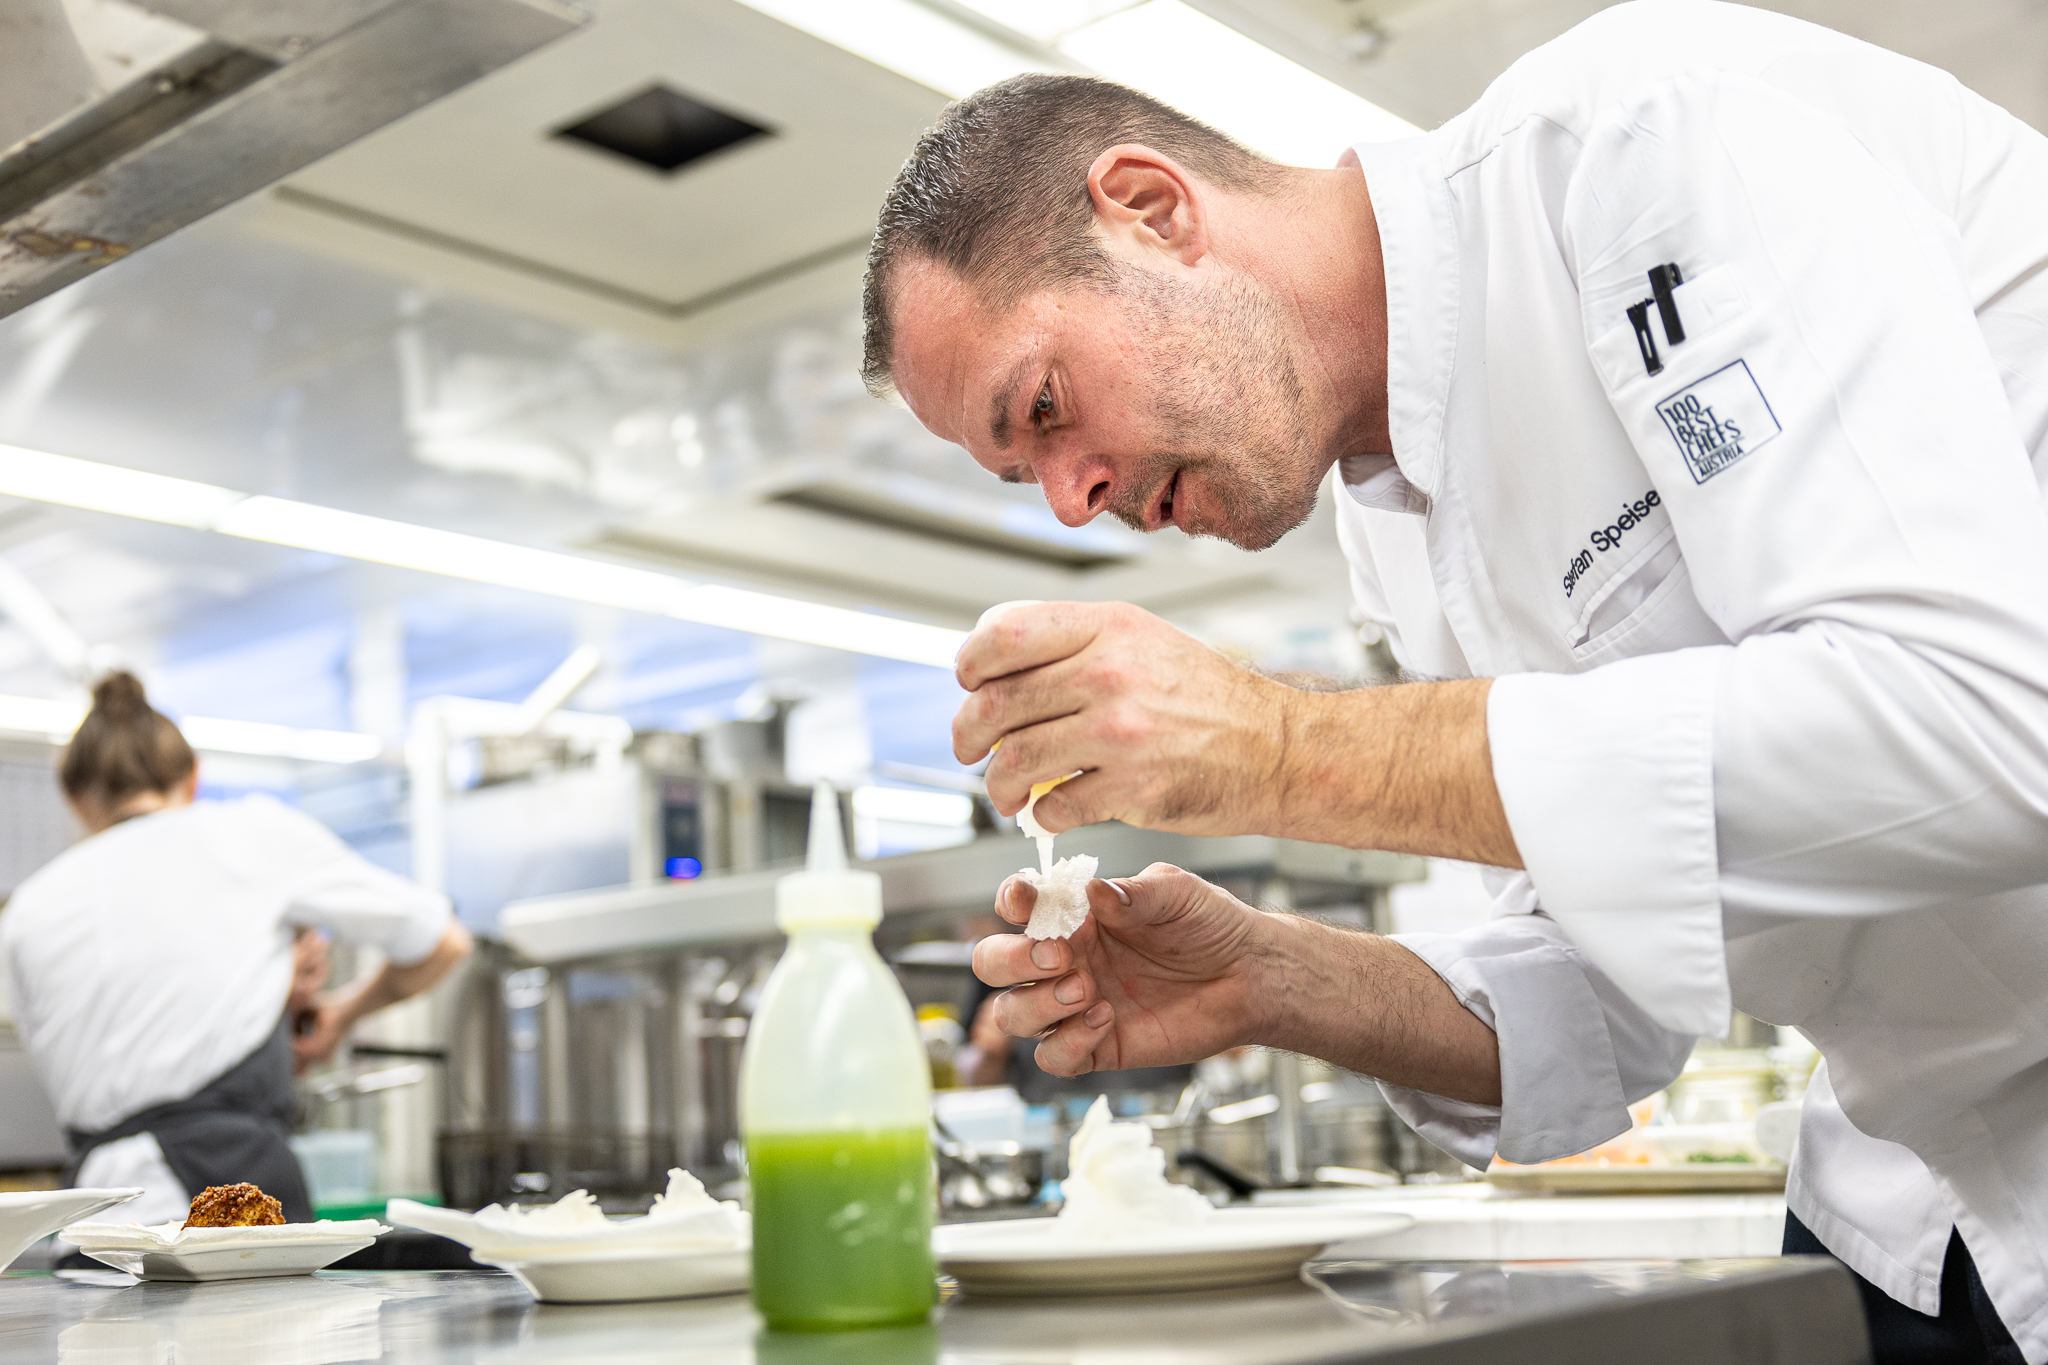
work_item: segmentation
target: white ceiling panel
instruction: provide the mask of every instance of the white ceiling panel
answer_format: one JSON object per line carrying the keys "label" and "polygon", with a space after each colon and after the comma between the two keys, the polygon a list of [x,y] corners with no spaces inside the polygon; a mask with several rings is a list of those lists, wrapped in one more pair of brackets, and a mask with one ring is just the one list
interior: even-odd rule
{"label": "white ceiling panel", "polygon": [[[546,286],[677,323],[730,297],[813,271],[830,271],[844,288],[845,266],[862,256],[877,206],[910,144],[943,105],[943,97],[728,0],[604,0],[587,30],[318,164],[276,192],[287,205],[502,273],[529,275]],[[551,133],[656,82],[773,130],[666,175]]]}

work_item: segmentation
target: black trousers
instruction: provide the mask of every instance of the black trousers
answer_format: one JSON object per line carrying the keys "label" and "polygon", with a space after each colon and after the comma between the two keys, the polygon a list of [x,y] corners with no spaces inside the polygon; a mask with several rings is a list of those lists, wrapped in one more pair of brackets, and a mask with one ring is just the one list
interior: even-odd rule
{"label": "black trousers", "polygon": [[[1872,1344],[1874,1365],[2027,1365],[1986,1294],[1972,1258],[1959,1233],[1952,1233],[1945,1257],[1940,1288],[1940,1313],[1933,1317],[1906,1307],[1852,1270],[1862,1300]],[[1817,1237],[1788,1209],[1783,1244],[1785,1254],[1832,1255]]]}

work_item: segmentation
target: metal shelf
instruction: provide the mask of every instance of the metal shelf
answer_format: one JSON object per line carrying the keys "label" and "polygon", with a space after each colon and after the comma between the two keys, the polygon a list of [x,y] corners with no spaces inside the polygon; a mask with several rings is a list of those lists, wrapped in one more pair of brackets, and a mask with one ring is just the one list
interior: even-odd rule
{"label": "metal shelf", "polygon": [[[774,938],[774,883],[791,868],[682,881],[647,883],[510,902],[501,913],[501,933],[516,950],[533,962],[552,963],[641,951]],[[1170,863],[1212,880],[1284,878],[1294,887],[1296,905],[1318,899],[1306,891],[1378,887],[1424,879],[1427,864],[1418,857],[1255,836],[1208,839],[1104,823],[1060,835],[1059,855],[1093,854],[1111,874],[1132,874],[1155,862]],[[987,909],[1003,879],[1036,859],[1032,841],[1015,836],[990,836],[968,844],[858,863],[882,877],[887,915]]]}

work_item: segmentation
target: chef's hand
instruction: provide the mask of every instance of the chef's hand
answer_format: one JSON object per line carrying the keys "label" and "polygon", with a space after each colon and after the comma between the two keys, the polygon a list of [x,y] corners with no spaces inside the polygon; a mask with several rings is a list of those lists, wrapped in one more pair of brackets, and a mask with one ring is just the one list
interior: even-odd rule
{"label": "chef's hand", "polygon": [[313,1010],[299,1017],[292,1040],[295,1075],[330,1060],[347,1037],[355,1022],[344,1001],[327,999],[319,1002]]}
{"label": "chef's hand", "polygon": [[293,1042],[296,1071],[329,1060],[361,1019],[431,988],[465,959],[474,946],[470,934],[458,923],[449,921],[433,948],[423,957],[411,963],[384,962],[375,972],[342,991],[321,997],[312,1013],[298,1023]]}
{"label": "chef's hand", "polygon": [[286,1008],[295,1020],[318,1009],[320,995],[331,973],[331,952],[326,938],[316,929],[302,928],[297,931],[293,946],[293,977]]}
{"label": "chef's hand", "polygon": [[[1475,1104],[1501,1103],[1498,1038],[1420,957],[1391,939],[1288,914],[1259,911],[1184,870],[1156,863],[1137,876],[1089,883],[1089,917],[1070,939],[1037,941],[1007,933],[984,938],[975,946],[974,970],[986,984],[1011,988],[992,1002],[995,1020],[1012,1036],[1040,1038],[1035,1058],[1042,1069],[1057,1075],[1193,1062],[1245,1043],[1297,1051],[1402,1086]],[[998,892],[997,910],[1014,924],[1028,921],[1037,892],[1014,876]]]}
{"label": "chef's hand", "polygon": [[1196,834],[1232,834],[1268,830],[1278,815],[1287,709],[1296,693],[1249,670],[1139,608],[1119,603],[1041,603],[1015,607],[974,630],[956,658],[956,679],[971,694],[954,718],[954,754],[963,763],[975,763],[1002,741],[985,774],[988,793],[999,811],[1010,815],[1024,805],[1032,784],[1084,770],[1040,800],[1034,815],[1052,831],[1113,819],[1148,828]]}
{"label": "chef's hand", "polygon": [[1013,607],[975,629],[956,656],[956,678],[971,694],[954,718],[954,751],[961,763],[976,763],[1001,741],[985,772],[988,794],[1004,815],[1022,809],[1032,785],[1081,773],[1040,798],[1034,815],[1050,832],[1113,819],[1139,827],[1200,835],[1267,834],[1347,847],[1409,852],[1510,867],[1523,866],[1494,778],[1487,726],[1488,678],[1401,684],[1325,693],[1297,690],[1254,673],[1136,607],[1125,604],[1039,603]]}
{"label": "chef's hand", "polygon": [[[993,1019],[1012,1037],[1038,1036],[1037,1065],[1056,1076],[1191,1062],[1252,1040],[1261,1032],[1254,951],[1261,913],[1191,873],[1156,863],[1135,877],[1089,882],[1089,919],[1067,940],[1032,940],[1022,935],[1002,934],[981,938],[974,952],[975,973],[989,985],[1013,987],[992,1001]],[[1036,888],[1014,876],[999,889],[997,911],[1013,923],[1027,923],[1036,898]]]}

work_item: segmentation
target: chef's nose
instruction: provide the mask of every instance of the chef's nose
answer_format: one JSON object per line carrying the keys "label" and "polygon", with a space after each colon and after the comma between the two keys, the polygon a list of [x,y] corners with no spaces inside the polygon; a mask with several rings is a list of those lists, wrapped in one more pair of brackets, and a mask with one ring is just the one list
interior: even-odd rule
{"label": "chef's nose", "polygon": [[1116,472],[1105,457],[1097,455],[1057,456],[1040,463],[1037,473],[1048,504],[1063,524],[1074,527],[1083,526],[1109,507],[1116,481]]}

